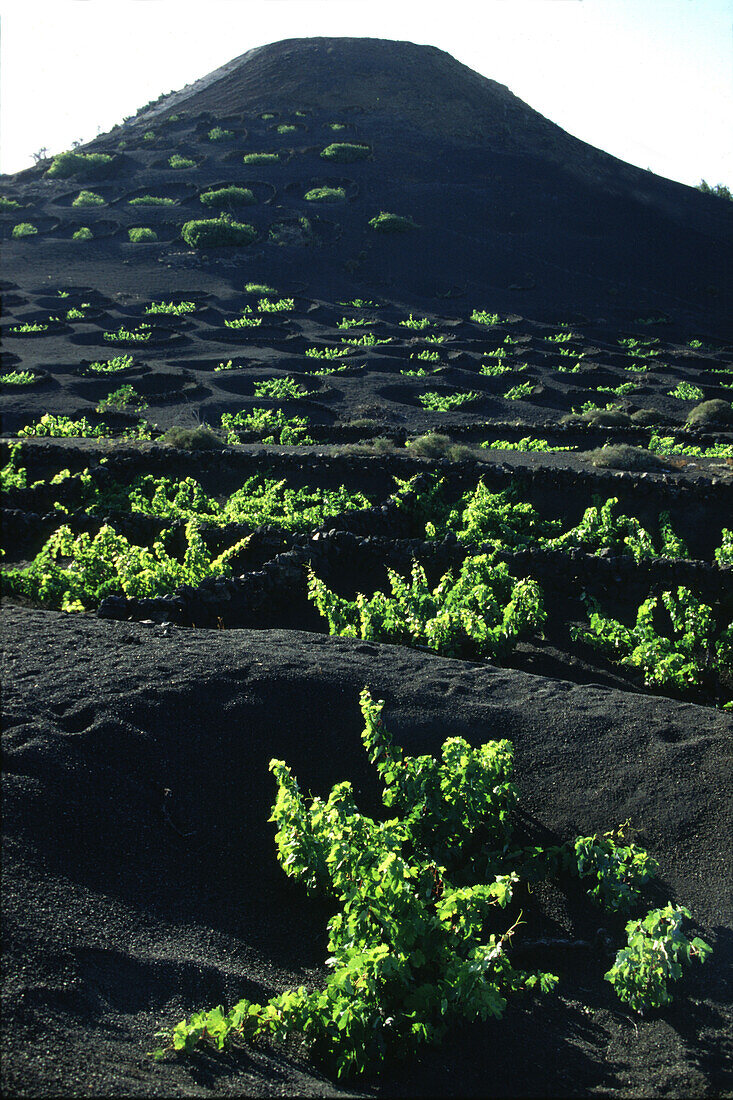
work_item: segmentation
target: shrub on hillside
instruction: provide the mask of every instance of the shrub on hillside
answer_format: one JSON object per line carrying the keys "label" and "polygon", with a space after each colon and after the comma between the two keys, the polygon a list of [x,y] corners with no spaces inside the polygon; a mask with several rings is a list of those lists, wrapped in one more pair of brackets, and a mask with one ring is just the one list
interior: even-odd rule
{"label": "shrub on hillside", "polygon": [[93,235],[89,227],[81,227],[73,233],[72,240],[88,240],[93,239]]}
{"label": "shrub on hillside", "polygon": [[195,428],[189,428],[178,426],[174,426],[168,429],[162,438],[163,442],[179,449],[194,450],[222,449],[226,446],[221,439],[207,426],[203,425]]}
{"label": "shrub on hillside", "polygon": [[657,471],[668,470],[672,468],[671,464],[655,454],[645,449],[624,444],[606,445],[589,453],[593,465],[614,469],[624,470]]}
{"label": "shrub on hillside", "polygon": [[223,216],[219,218],[192,220],[184,224],[181,234],[184,241],[190,246],[195,248],[250,245],[256,238],[257,234],[253,226],[243,223],[239,223]]}
{"label": "shrub on hillside", "polygon": [[725,425],[733,423],[733,408],[728,401],[717,399],[713,399],[701,403],[691,410],[686,419],[687,427],[701,428],[718,425]]}
{"label": "shrub on hillside", "polygon": [[410,218],[382,211],[376,216],[369,220],[369,224],[373,229],[381,232],[394,233],[398,233],[407,231],[416,227],[416,223]]}
{"label": "shrub on hillside", "polygon": [[235,186],[229,186],[222,188],[209,190],[204,192],[200,195],[200,201],[205,205],[218,208],[236,205],[251,205],[257,202],[251,189]]}
{"label": "shrub on hillside", "polygon": [[305,201],[318,202],[331,202],[342,201],[347,197],[344,188],[338,187],[320,187],[309,190],[304,196]]}
{"label": "shrub on hillside", "polygon": [[100,195],[88,190],[82,190],[72,203],[72,207],[80,207],[104,205],[106,201]]}
{"label": "shrub on hillside", "polygon": [[341,163],[348,163],[360,160],[365,159],[371,155],[371,150],[369,146],[360,144],[350,143],[332,143],[322,150],[320,157]]}
{"label": "shrub on hillside", "polygon": [[46,173],[47,177],[66,178],[83,174],[91,178],[98,177],[108,174],[114,159],[111,155],[103,154],[84,154],[69,151],[56,155]]}
{"label": "shrub on hillside", "polygon": [[15,239],[23,238],[36,235],[38,231],[37,227],[29,223],[19,223],[13,228],[11,236]]}
{"label": "shrub on hillside", "polygon": [[150,227],[133,227],[128,230],[129,239],[131,243],[151,243],[158,240],[157,235]]}

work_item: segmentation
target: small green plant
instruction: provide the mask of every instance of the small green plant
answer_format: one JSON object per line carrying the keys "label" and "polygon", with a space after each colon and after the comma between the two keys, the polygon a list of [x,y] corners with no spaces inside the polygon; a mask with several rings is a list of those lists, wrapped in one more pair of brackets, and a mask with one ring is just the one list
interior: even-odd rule
{"label": "small green plant", "polygon": [[721,546],[715,550],[715,560],[719,566],[733,566],[733,530],[724,527],[722,530],[722,539]]}
{"label": "small green plant", "polygon": [[28,479],[27,469],[18,465],[19,456],[22,452],[22,443],[17,443],[10,446],[8,461],[4,467],[0,468],[0,489],[3,493],[13,489],[27,489]]}
{"label": "small green plant", "polygon": [[13,239],[20,239],[32,236],[37,235],[38,231],[37,227],[29,223],[19,223],[13,227],[11,235]]}
{"label": "small green plant", "polygon": [[713,444],[704,448],[675,442],[674,437],[670,436],[662,436],[653,431],[647,445],[649,451],[661,456],[681,455],[695,457],[714,457],[733,458],[733,444]]}
{"label": "small green plant", "polygon": [[310,347],[305,349],[305,356],[309,358],[332,360],[340,358],[349,354],[348,348],[330,347],[324,347],[320,348]]}
{"label": "small green plant", "polygon": [[308,569],[308,596],[328,622],[331,634],[377,640],[406,645],[423,645],[447,656],[482,657],[495,658],[513,648],[519,636],[537,629],[545,618],[539,586],[533,579],[517,580],[510,575],[506,563],[493,561],[489,554],[466,558],[457,578],[449,570],[431,590],[423,566],[415,561],[410,580],[388,569],[391,596],[376,591],[370,599],[359,593],[353,602],[338,596]]}
{"label": "small green plant", "polygon": [[431,411],[449,411],[473,402],[479,399],[481,395],[476,391],[449,393],[437,391],[429,391],[418,396],[417,399],[424,408]]}
{"label": "small green plant", "polygon": [[704,398],[704,391],[699,387],[685,381],[681,381],[673,390],[668,391],[668,396],[674,397],[681,400],[690,400],[699,401]]}
{"label": "small green plant", "polygon": [[144,310],[145,315],[152,315],[159,314],[180,316],[195,312],[196,306],[193,301],[167,302],[162,300],[159,302],[152,301]]}
{"label": "small green plant", "polygon": [[137,206],[172,206],[176,205],[176,200],[172,198],[152,195],[139,196],[128,201],[128,205]]}
{"label": "small green plant", "polygon": [[262,313],[271,313],[292,311],[295,307],[294,299],[290,298],[281,298],[277,300],[272,300],[265,298],[261,298],[258,303],[258,310]]}
{"label": "small green plant", "polygon": [[208,132],[208,140],[214,142],[219,141],[228,140],[234,137],[233,131],[223,129],[218,126],[216,126]]}
{"label": "small green plant", "polygon": [[353,143],[332,143],[322,150],[320,156],[325,159],[340,163],[349,163],[368,158],[371,154],[371,150],[368,145]]}
{"label": "small green plant", "polygon": [[566,343],[574,339],[577,339],[577,334],[570,332],[563,332],[555,334],[549,335],[543,338],[547,341],[554,343]]}
{"label": "small green plant", "polygon": [[142,140],[146,142],[151,142],[155,140],[155,135],[154,131],[146,131],[142,136]]}
{"label": "small green plant", "polygon": [[[353,346],[362,346],[369,347],[392,343],[392,338],[390,337],[379,339],[372,333],[364,333],[361,337],[349,338],[342,338],[342,343]],[[350,322],[347,324],[340,323],[337,327],[342,328],[350,328],[352,324],[357,325],[371,323],[364,320]]]}
{"label": "small green plant", "polygon": [[128,236],[131,243],[152,243],[158,240],[157,234],[149,227],[133,227],[128,230]]}
{"label": "small green plant", "polygon": [[666,610],[672,627],[668,635],[657,633],[655,617],[661,600],[652,596],[640,605],[634,627],[628,628],[616,620],[602,616],[593,601],[586,600],[591,611],[589,628],[574,628],[574,637],[584,641],[625,665],[642,669],[646,686],[672,687],[682,692],[702,685],[709,675],[731,667],[733,660],[733,623],[717,630],[712,608],[698,600],[689,589],[679,585],[676,592],[662,592],[661,603]]}
{"label": "small green plant", "polygon": [[379,232],[386,233],[403,233],[411,230],[417,228],[416,224],[411,217],[403,216],[383,211],[380,211],[380,213],[368,221],[368,225],[373,229]]}
{"label": "small green plant", "polygon": [[11,333],[22,335],[30,335],[43,333],[49,330],[49,324],[40,322],[25,322],[12,326],[7,330]]}
{"label": "small green plant", "polygon": [[306,445],[315,442],[306,434],[309,422],[308,417],[287,417],[281,408],[253,408],[250,412],[243,411],[235,414],[223,413],[221,419],[221,427],[227,434],[227,443],[238,444],[240,432],[252,433],[258,435],[264,444],[296,445]]}
{"label": "small green plant", "polygon": [[296,130],[296,126],[291,124],[287,124],[283,123],[283,124],[278,125],[276,129],[278,133],[282,134],[294,132]]}
{"label": "small green plant", "polygon": [[257,237],[256,231],[252,225],[237,222],[223,215],[218,218],[209,219],[193,220],[186,222],[182,228],[181,235],[184,241],[193,248],[211,248],[227,246],[245,246],[251,244]]}
{"label": "small green plant", "polygon": [[93,239],[93,233],[89,227],[81,227],[73,233],[72,240],[89,240]]}
{"label": "small green plant", "polygon": [[96,405],[97,412],[102,413],[109,411],[141,411],[148,406],[148,402],[130,384],[126,384],[111,392]]}
{"label": "small green plant", "polygon": [[266,284],[250,282],[245,284],[244,289],[246,293],[261,295],[271,293],[276,293],[276,289]]}
{"label": "small green plant", "polygon": [[18,430],[17,435],[21,437],[39,436],[44,437],[85,437],[98,438],[108,434],[108,430],[102,425],[93,425],[84,416],[77,420],[61,415],[46,413],[36,423],[28,425]]}
{"label": "small green plant", "polygon": [[72,207],[82,207],[106,205],[106,201],[103,197],[92,191],[86,190],[82,190],[72,203]]}
{"label": "small green plant", "polygon": [[638,383],[629,381],[630,382],[621,383],[616,386],[597,386],[597,393],[609,393],[617,395],[624,395],[633,393],[638,391],[640,387]]}
{"label": "small green plant", "polygon": [[528,380],[511,388],[503,394],[504,398],[508,400],[520,400],[532,394],[535,383]]}
{"label": "small green plant", "polygon": [[470,320],[485,325],[496,325],[500,323],[499,315],[487,312],[482,310],[475,309],[471,312]]}
{"label": "small green plant", "polygon": [[87,369],[91,372],[97,374],[103,374],[116,373],[130,368],[133,364],[133,355],[120,355],[105,361],[97,361],[90,363]]}
{"label": "small green plant", "polygon": [[613,966],[604,976],[612,984],[617,995],[635,1011],[642,1014],[648,1010],[663,1007],[672,1000],[667,982],[680,980],[683,973],[683,966],[688,965],[696,958],[703,963],[711,951],[710,946],[698,937],[689,941],[682,931],[683,918],[691,918],[686,908],[668,903],[664,909],[651,910],[643,919],[629,921],[626,926],[627,946],[617,952]]}
{"label": "small green plant", "polygon": [[344,317],[337,323],[336,327],[340,330],[347,330],[356,327],[360,327],[371,323],[372,322],[365,318],[350,318]]}
{"label": "small green plant", "polygon": [[411,313],[408,318],[398,322],[399,325],[408,329],[422,331],[430,327],[431,321],[426,317],[414,317],[412,313]]}
{"label": "small green plant", "polygon": [[224,322],[225,327],[236,329],[261,326],[262,322],[262,318],[249,316],[246,314],[238,318],[232,319],[225,319]]}
{"label": "small green plant", "polygon": [[231,359],[226,362],[221,361],[215,368],[215,372],[218,372],[232,370],[241,369],[241,364],[234,364]]}
{"label": "small green plant", "polygon": [[6,196],[0,196],[0,213],[8,213],[22,208],[21,203]]}
{"label": "small green plant", "polygon": [[417,353],[410,353],[410,359],[415,359],[432,362],[440,362],[440,354],[436,351],[432,351],[428,349],[425,349]]}
{"label": "small green plant", "polygon": [[254,396],[259,398],[288,399],[295,399],[307,396],[307,391],[291,377],[275,378],[254,383]]}
{"label": "small green plant", "polygon": [[280,161],[281,158],[279,153],[257,152],[259,153],[253,153],[245,154],[242,161],[246,164],[263,164],[276,162]]}
{"label": "small green plant", "polygon": [[346,192],[344,188],[340,187],[324,187],[313,188],[306,192],[304,196],[305,200],[311,202],[337,202],[344,201],[346,197]]}
{"label": "small green plant", "polygon": [[251,189],[235,186],[229,186],[203,192],[200,196],[201,203],[208,206],[220,208],[231,207],[237,205],[252,205],[256,203],[256,199]]}
{"label": "small green plant", "polygon": [[92,178],[96,178],[107,174],[112,166],[114,158],[110,155],[104,154],[84,154],[68,151],[54,157],[52,163],[45,173],[50,178],[65,178],[85,174]]}
{"label": "small green plant", "polygon": [[502,362],[495,363],[481,363],[480,372],[481,375],[493,377],[502,375],[510,372],[516,368],[509,364]]}
{"label": "small green plant", "polygon": [[13,386],[27,386],[36,383],[36,375],[29,371],[19,370],[15,370],[10,372],[0,375],[0,383]]}
{"label": "small green plant", "polygon": [[172,154],[168,161],[169,167],[173,169],[186,169],[196,167],[195,161],[179,154]]}
{"label": "small green plant", "polygon": [[103,338],[106,342],[127,344],[128,343],[146,343],[152,336],[151,326],[146,323],[141,323],[136,330],[126,330],[122,324],[117,331],[103,332]]}
{"label": "small green plant", "polygon": [[527,436],[516,442],[512,442],[508,440],[499,440],[492,442],[485,442],[480,445],[488,449],[549,453],[572,451],[578,449],[573,446],[562,446],[550,445],[547,440]]}

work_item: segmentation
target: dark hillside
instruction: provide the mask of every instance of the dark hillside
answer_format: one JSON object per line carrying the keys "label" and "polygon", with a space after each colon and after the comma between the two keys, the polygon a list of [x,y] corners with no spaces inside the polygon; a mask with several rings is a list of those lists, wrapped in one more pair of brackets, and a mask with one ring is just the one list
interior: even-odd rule
{"label": "dark hillside", "polygon": [[[730,890],[733,664],[733,205],[627,165],[573,138],[507,91],[434,48],[372,39],[287,40],[252,50],[179,92],[170,93],[73,153],[0,180],[4,363],[0,374],[3,639],[3,1096],[68,1096],[733,1096],[733,907]],[[412,777],[425,797],[403,835],[346,815],[343,848],[329,834],[323,867],[346,882],[351,942],[327,948],[326,923],[339,907],[286,877],[275,855],[271,759],[285,759],[305,791],[327,798],[332,784],[350,780],[358,812],[385,821],[377,777],[364,751],[358,693],[366,686],[386,700],[384,722],[408,754],[426,754]],[[152,1059],[158,1029],[244,997],[261,1004],[300,985],[315,998],[332,977],[338,1003],[320,1033],[338,1052],[374,1043],[369,1074],[341,1079],[299,1037]],[[643,990],[641,1016],[604,977],[625,943],[624,923],[670,906],[714,952],[669,982],[672,1002]],[[426,780],[447,738],[478,745],[511,739],[520,801],[463,746],[445,785]],[[444,835],[452,794],[470,817],[468,870]],[[518,990],[524,970],[558,975],[556,991]],[[446,1039],[407,1052],[406,1041],[447,1019]],[[507,797],[503,822],[486,808]],[[499,1017],[479,1018],[475,997]]]}

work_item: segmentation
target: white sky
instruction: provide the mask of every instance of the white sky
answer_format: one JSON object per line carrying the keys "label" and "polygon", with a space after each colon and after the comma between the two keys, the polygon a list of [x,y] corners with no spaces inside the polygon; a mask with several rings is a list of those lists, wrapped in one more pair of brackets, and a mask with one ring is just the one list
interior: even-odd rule
{"label": "white sky", "polygon": [[13,172],[32,165],[32,153],[45,146],[53,154],[107,130],[161,93],[183,87],[252,47],[288,37],[357,36],[402,39],[438,46],[475,70],[506,85],[525,102],[575,136],[622,159],[684,183],[721,182],[733,187],[733,0],[401,0],[19,0],[0,0],[0,171]]}

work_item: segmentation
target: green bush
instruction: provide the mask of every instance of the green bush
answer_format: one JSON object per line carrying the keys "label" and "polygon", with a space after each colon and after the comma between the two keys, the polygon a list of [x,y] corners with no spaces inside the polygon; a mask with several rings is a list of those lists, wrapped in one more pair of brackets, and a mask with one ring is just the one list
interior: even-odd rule
{"label": "green bush", "polygon": [[369,220],[368,224],[376,231],[390,233],[399,233],[408,231],[417,227],[415,222],[409,217],[400,216],[392,213],[381,211],[378,215]]}
{"label": "green bush", "polygon": [[128,205],[139,206],[171,206],[176,205],[176,200],[167,197],[148,195],[129,200]]}
{"label": "green bush", "polygon": [[371,148],[367,145],[351,143],[332,143],[322,150],[320,157],[339,163],[349,163],[364,159],[371,155]]}
{"label": "green bush", "polygon": [[612,469],[650,471],[672,469],[671,464],[659,456],[645,449],[625,444],[608,444],[589,453],[589,458],[593,465]]}
{"label": "green bush", "polygon": [[223,449],[226,445],[208,426],[201,426],[194,428],[190,428],[179,426],[173,426],[166,431],[161,441],[179,449],[190,450],[202,450]]}
{"label": "green bush", "polygon": [[114,159],[111,155],[101,154],[84,154],[68,151],[55,156],[46,173],[47,177],[66,178],[84,174],[92,178],[98,178],[108,174],[110,170]]}
{"label": "green bush", "polygon": [[21,208],[21,203],[5,196],[0,196],[0,213],[10,212]]}
{"label": "green bush", "polygon": [[709,185],[703,178],[696,188],[701,192],[725,199],[729,201],[733,201],[733,194],[728,187],[720,183],[713,186]]}
{"label": "green bush", "polygon": [[703,428],[709,426],[733,424],[733,406],[728,402],[718,399],[703,402],[691,410],[686,419],[687,426],[695,428]]}
{"label": "green bush", "polygon": [[[593,600],[586,601],[590,610],[589,627],[572,628],[573,636],[589,644],[622,664],[642,669],[646,686],[671,687],[683,692],[692,687],[701,686],[710,675],[733,668],[733,624],[717,624],[711,607],[699,601],[689,589],[679,586],[676,591],[664,591],[660,597],[650,597],[639,606],[635,624],[631,629],[615,619],[602,616]],[[666,609],[666,618],[671,627],[666,634],[657,633],[656,622],[662,608]]]}
{"label": "green bush", "polygon": [[37,227],[29,223],[20,223],[13,227],[11,236],[15,239],[19,239],[36,235],[38,231]]}
{"label": "green bush", "polygon": [[639,1013],[655,1008],[660,1008],[671,1002],[672,998],[667,987],[667,982],[679,980],[682,975],[683,964],[689,965],[695,957],[703,963],[712,950],[709,945],[699,938],[688,940],[681,930],[683,918],[690,918],[690,912],[682,906],[676,907],[670,903],[663,909],[651,910],[644,919],[630,921],[626,926],[627,946],[617,952],[613,966],[604,976],[613,986],[619,998]]}
{"label": "green bush", "polygon": [[223,188],[206,191],[200,195],[200,201],[205,205],[213,207],[223,207],[237,205],[252,205],[257,202],[251,189],[234,186],[229,186]]}
{"label": "green bush", "polygon": [[276,162],[280,160],[280,154],[274,153],[258,152],[260,153],[252,153],[244,155],[243,159],[243,163],[248,164],[259,164]]}
{"label": "green bush", "polygon": [[407,579],[388,568],[391,596],[377,591],[369,598],[359,592],[353,601],[335,595],[309,568],[308,575],[308,596],[328,621],[330,634],[383,641],[394,644],[425,646],[445,656],[474,658],[495,658],[511,650],[519,637],[539,627],[546,617],[538,584],[531,578],[518,580],[510,574],[506,563],[492,560],[490,554],[466,557],[457,578],[449,570],[433,590],[429,587],[423,565],[413,562],[411,578]]}
{"label": "green bush", "polygon": [[231,139],[234,135],[233,131],[227,130],[217,126],[209,131],[208,136],[209,140],[213,142]]}
{"label": "green bush", "polygon": [[191,220],[184,224],[181,234],[184,241],[193,248],[210,248],[228,246],[245,246],[250,244],[256,239],[257,233],[252,225],[237,222],[223,216],[211,219]]}
{"label": "green bush", "polygon": [[158,240],[157,235],[150,227],[135,227],[128,230],[128,234],[130,242],[137,243],[154,242]]}
{"label": "green bush", "polygon": [[182,156],[178,154],[173,154],[169,159],[168,164],[173,169],[184,169],[196,167],[194,160]]}
{"label": "green bush", "polygon": [[72,207],[80,207],[105,205],[105,199],[101,196],[89,190],[82,190],[72,203]]}
{"label": "green bush", "polygon": [[346,197],[345,189],[340,187],[320,187],[311,189],[304,196],[304,200],[312,202],[332,202],[343,201]]}

